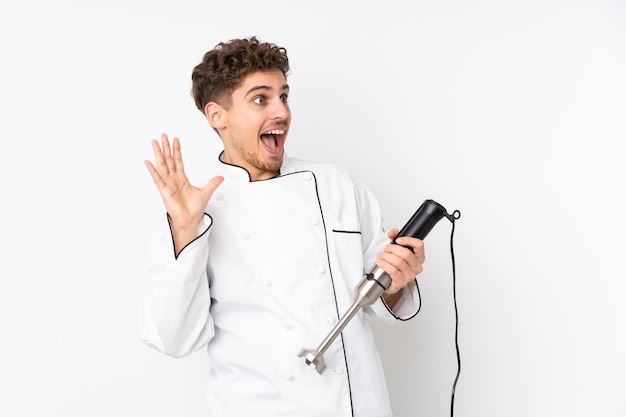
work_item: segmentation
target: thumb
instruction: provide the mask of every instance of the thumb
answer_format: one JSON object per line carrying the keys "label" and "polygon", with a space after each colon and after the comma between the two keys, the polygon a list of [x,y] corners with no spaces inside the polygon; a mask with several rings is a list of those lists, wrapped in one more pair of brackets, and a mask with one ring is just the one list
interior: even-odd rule
{"label": "thumb", "polygon": [[399,232],[399,229],[395,228],[392,228],[392,229],[388,231],[387,236],[390,238],[388,239],[394,240],[397,236]]}
{"label": "thumb", "polygon": [[220,176],[217,176],[213,178],[201,189],[207,194],[209,199],[210,199],[213,193],[224,180],[224,177]]}

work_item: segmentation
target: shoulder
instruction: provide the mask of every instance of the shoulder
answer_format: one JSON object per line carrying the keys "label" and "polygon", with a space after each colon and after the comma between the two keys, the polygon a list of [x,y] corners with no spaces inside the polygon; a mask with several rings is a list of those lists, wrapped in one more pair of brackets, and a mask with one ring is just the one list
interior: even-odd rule
{"label": "shoulder", "polygon": [[286,161],[284,174],[308,171],[313,173],[316,177],[318,181],[323,181],[327,180],[334,181],[343,181],[357,184],[358,182],[347,170],[340,166],[332,163],[313,161],[299,158],[289,157]]}
{"label": "shoulder", "polygon": [[290,157],[287,161],[285,175],[306,172],[311,172],[315,179],[317,186],[317,190],[320,196],[329,196],[334,200],[348,201],[345,199],[353,199],[359,205],[368,205],[375,202],[375,198],[367,186],[361,182],[344,168],[333,163],[312,161],[303,159]]}

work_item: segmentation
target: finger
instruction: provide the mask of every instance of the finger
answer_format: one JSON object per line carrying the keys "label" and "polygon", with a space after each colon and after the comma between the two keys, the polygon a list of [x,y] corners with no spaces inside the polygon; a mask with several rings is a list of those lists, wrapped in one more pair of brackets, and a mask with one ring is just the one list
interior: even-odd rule
{"label": "finger", "polygon": [[149,160],[145,160],[144,163],[144,164],[153,178],[154,178],[154,175],[158,175],[158,171],[157,173],[156,170],[154,166]]}
{"label": "finger", "polygon": [[153,139],[151,142],[152,147],[156,166],[158,167],[159,165],[163,163],[163,156],[160,145],[158,141]]}
{"label": "finger", "polygon": [[175,172],[175,168],[174,161],[172,157],[172,151],[170,145],[169,140],[166,134],[161,134],[162,150],[164,158],[164,165],[167,167],[168,173]]}
{"label": "finger", "polygon": [[423,240],[415,238],[408,236],[404,236],[396,239],[396,243],[402,247],[409,248],[422,264],[425,260],[425,255],[424,244]]}
{"label": "finger", "polygon": [[406,248],[408,248],[420,258],[424,259],[423,254],[423,241],[419,239],[409,236],[404,236],[398,237],[399,231],[395,228],[388,231],[388,237],[395,243]]}
{"label": "finger", "polygon": [[[414,238],[408,238],[408,240],[414,240],[411,244],[410,248],[403,245],[395,244],[390,244],[385,247],[383,252],[379,254],[379,258],[383,260],[390,265],[401,271],[410,275],[414,276],[422,272],[425,258],[422,241]],[[385,271],[389,273],[394,271]]]}
{"label": "finger", "polygon": [[388,270],[383,268],[387,273],[394,274],[398,271],[410,269],[417,264],[417,260],[415,258],[413,254],[408,255],[409,250],[405,248],[397,247],[405,252],[400,251],[396,252],[394,248],[390,248],[390,251],[386,250],[378,255],[378,259],[388,265],[390,269]]}
{"label": "finger", "polygon": [[159,190],[165,189],[167,185],[157,170],[154,166],[150,161],[146,160],[144,163],[148,170],[154,182]]}
{"label": "finger", "polygon": [[169,169],[165,161],[164,151],[169,148],[166,145],[162,150],[161,146],[157,140],[151,140],[155,161],[155,168],[163,178],[169,176]]}
{"label": "finger", "polygon": [[377,258],[376,264],[388,274],[391,279],[390,285],[385,292],[391,294],[395,293],[404,287],[410,282],[414,280],[416,276],[420,271],[416,271],[410,268],[405,264],[400,268],[393,264],[382,258]]}
{"label": "finger", "polygon": [[184,172],[184,167],[179,139],[176,137],[174,137],[173,150],[173,156],[174,168],[176,172]]}
{"label": "finger", "polygon": [[394,243],[389,244],[384,247],[384,252],[397,256],[408,261],[408,260],[418,258],[421,254],[418,248],[416,254],[416,249],[412,246],[404,244],[404,246],[397,241]]}
{"label": "finger", "polygon": [[396,228],[391,228],[387,233],[387,237],[388,235],[389,239],[394,240],[397,236],[399,232],[400,231]]}

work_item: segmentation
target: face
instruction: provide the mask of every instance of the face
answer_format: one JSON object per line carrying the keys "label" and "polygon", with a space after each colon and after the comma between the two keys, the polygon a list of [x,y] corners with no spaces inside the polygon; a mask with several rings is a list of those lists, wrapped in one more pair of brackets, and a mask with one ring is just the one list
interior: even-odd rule
{"label": "face", "polygon": [[209,106],[212,104],[207,105],[207,116],[212,125],[217,128],[224,145],[224,162],[245,168],[249,173],[252,180],[267,179],[278,175],[282,161],[284,146],[291,119],[291,115],[287,100],[289,88],[285,78],[280,70],[274,70],[251,73],[245,78],[241,86],[232,93],[232,105],[227,109],[219,107],[219,116],[212,121]]}

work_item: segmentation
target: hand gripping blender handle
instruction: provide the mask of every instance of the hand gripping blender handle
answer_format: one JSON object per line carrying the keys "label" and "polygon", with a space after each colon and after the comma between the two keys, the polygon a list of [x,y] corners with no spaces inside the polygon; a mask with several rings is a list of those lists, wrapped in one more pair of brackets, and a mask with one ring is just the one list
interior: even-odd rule
{"label": "hand gripping blender handle", "polygon": [[[297,355],[304,358],[306,364],[321,374],[326,367],[323,355],[326,350],[360,308],[373,304],[384,292],[392,282],[390,276],[376,265],[371,271],[364,276],[355,289],[355,301],[321,343],[317,349],[302,349]],[[447,214],[444,207],[432,200],[426,200],[403,227],[399,232],[397,237],[409,236],[423,240],[440,219]]]}
{"label": "hand gripping blender handle", "polygon": [[[409,220],[398,233],[397,237],[408,236],[423,240],[437,223],[446,213],[445,208],[433,200],[425,200],[422,204]],[[356,296],[357,302],[363,306],[372,304],[389,286],[391,282],[391,277],[380,268],[375,265],[372,270],[365,276],[364,281],[367,280],[375,282],[379,288],[375,286],[371,288],[363,282],[357,287]],[[391,243],[396,243],[395,238]],[[363,290],[367,287],[367,292]]]}

